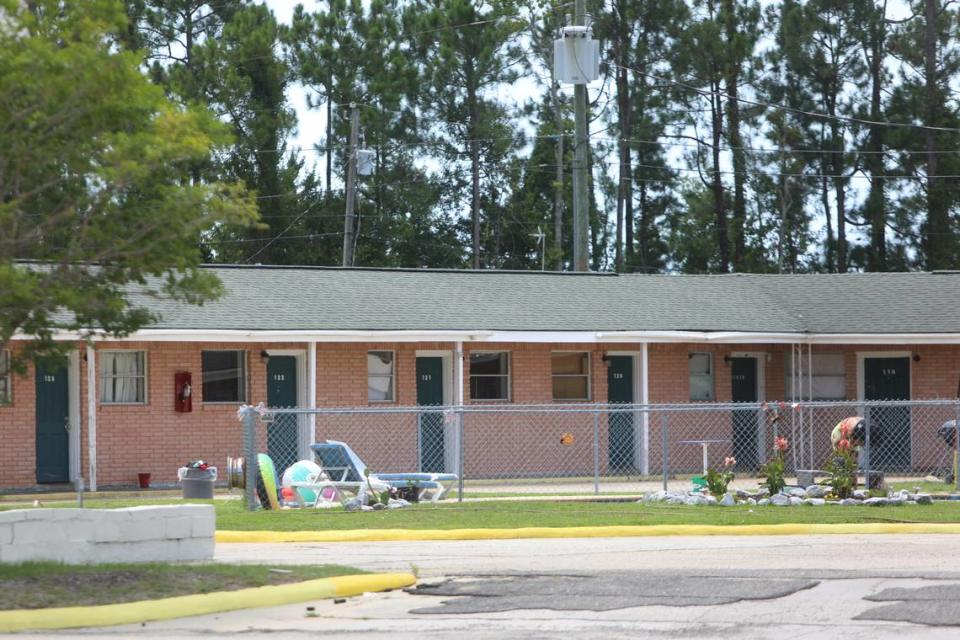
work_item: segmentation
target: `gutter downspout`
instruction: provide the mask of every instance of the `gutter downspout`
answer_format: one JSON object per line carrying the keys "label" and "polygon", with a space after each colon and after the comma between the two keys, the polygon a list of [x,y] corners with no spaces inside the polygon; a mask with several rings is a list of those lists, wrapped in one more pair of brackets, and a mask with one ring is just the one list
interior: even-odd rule
{"label": "gutter downspout", "polygon": [[[311,340],[308,344],[307,378],[308,376],[307,404],[309,409],[316,409],[317,403],[317,343]],[[308,426],[311,443],[316,441],[316,412],[311,412],[308,416]]]}
{"label": "gutter downspout", "polygon": [[[649,373],[648,350],[648,343],[645,342],[641,344],[641,360],[640,365],[641,387],[640,403],[646,407],[649,403]],[[641,439],[643,451],[641,461],[641,475],[645,476],[649,475],[649,412],[645,410],[642,415],[642,430]]]}
{"label": "gutter downspout", "polygon": [[464,433],[464,416],[463,409],[465,396],[463,380],[464,374],[464,364],[463,341],[456,341],[455,345],[453,369],[455,401],[458,411],[456,446],[457,454],[454,472],[458,477],[458,501],[463,502],[463,489]]}
{"label": "gutter downspout", "polygon": [[97,397],[96,388],[96,357],[94,348],[90,344],[86,348],[87,393],[88,449],[88,477],[90,491],[97,491],[97,484],[96,465],[97,461],[96,444]]}

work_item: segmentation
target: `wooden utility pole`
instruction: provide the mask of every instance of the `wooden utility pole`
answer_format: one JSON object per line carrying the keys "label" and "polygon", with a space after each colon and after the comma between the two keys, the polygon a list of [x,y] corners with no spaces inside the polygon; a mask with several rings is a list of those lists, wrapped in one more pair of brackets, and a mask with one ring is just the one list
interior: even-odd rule
{"label": "wooden utility pole", "polygon": [[354,212],[357,172],[357,158],[359,115],[359,111],[356,103],[351,103],[351,122],[350,143],[348,153],[347,181],[345,198],[346,202],[345,221],[343,247],[343,259],[342,266],[351,268],[354,264],[355,231],[356,229]]}
{"label": "wooden utility pole", "polygon": [[[587,172],[589,147],[587,117],[587,90],[585,82],[574,86],[575,116],[575,140],[573,166],[573,225],[574,271],[588,271],[589,247],[589,201]],[[576,0],[575,5],[574,26],[581,26],[585,24],[585,0]]]}

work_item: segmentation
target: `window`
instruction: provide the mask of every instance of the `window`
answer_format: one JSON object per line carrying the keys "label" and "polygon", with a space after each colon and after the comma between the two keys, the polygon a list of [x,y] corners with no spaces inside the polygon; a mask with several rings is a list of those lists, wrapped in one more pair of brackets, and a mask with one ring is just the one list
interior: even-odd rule
{"label": "window", "polygon": [[714,400],[714,382],[713,353],[689,353],[688,360],[690,402]]}
{"label": "window", "polygon": [[590,369],[588,352],[560,352],[552,354],[552,377],[553,399],[558,400],[590,400]]}
{"label": "window", "polygon": [[204,402],[211,403],[220,402],[227,403],[246,402],[245,357],[245,351],[202,351],[201,355],[202,365],[202,398]]}
{"label": "window", "polygon": [[0,405],[8,404],[12,403],[12,385],[10,359],[10,352],[7,350],[0,350]]}
{"label": "window", "polygon": [[123,404],[146,403],[146,382],[145,351],[104,351],[99,353],[101,361],[100,388],[101,386],[100,401],[105,404]]}
{"label": "window", "polygon": [[807,378],[812,367],[812,395],[814,400],[842,400],[846,398],[846,378],[844,353],[813,353],[811,363],[806,354],[800,357],[801,377],[797,379],[798,385],[794,389],[794,377],[793,354],[787,354],[785,378],[786,383],[785,392],[785,397],[791,399],[808,399],[811,393],[811,380]]}
{"label": "window", "polygon": [[470,352],[470,397],[474,400],[510,400],[510,389],[509,352]]}
{"label": "window", "polygon": [[367,355],[368,365],[368,402],[392,402],[394,398],[394,353],[390,351],[369,351]]}

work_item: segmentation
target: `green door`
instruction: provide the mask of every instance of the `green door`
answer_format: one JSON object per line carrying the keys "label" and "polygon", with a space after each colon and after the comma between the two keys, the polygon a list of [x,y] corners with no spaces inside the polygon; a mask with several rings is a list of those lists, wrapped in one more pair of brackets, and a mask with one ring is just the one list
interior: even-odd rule
{"label": "green door", "polygon": [[[419,427],[418,431],[420,471],[430,473],[444,472],[444,417],[442,412],[433,411],[419,413]],[[443,374],[442,357],[416,357],[416,380],[417,404],[421,406],[443,406]]]}
{"label": "green door", "polygon": [[[634,460],[635,441],[634,430],[634,417],[631,411],[610,411],[608,415],[608,463],[611,471],[629,471],[635,469]],[[609,404],[633,404],[634,397],[633,356],[608,356],[608,386],[607,395]]]}
{"label": "green door", "polygon": [[[758,412],[754,409],[732,411],[732,446],[733,456],[736,460],[738,469],[753,471],[759,468],[758,439]],[[757,391],[758,367],[756,358],[749,357],[730,358],[731,378],[731,398],[734,403],[756,403],[758,399]]]}
{"label": "green door", "polygon": [[[272,408],[297,407],[297,373],[296,358],[292,356],[270,356],[267,365],[267,405]],[[268,455],[273,459],[278,473],[282,475],[283,471],[297,460],[298,446],[298,420],[295,414],[278,414],[268,427],[267,442]]]}
{"label": "green door", "polygon": [[36,466],[38,483],[56,483],[69,481],[69,400],[67,367],[52,368],[38,364],[36,370]]}
{"label": "green door", "polygon": [[[910,408],[898,406],[870,407],[870,451],[869,466],[873,469],[889,471],[906,470],[910,468],[911,448],[910,435],[911,423]],[[864,358],[864,399],[868,401],[873,400],[910,400],[910,360],[906,356],[892,358]]]}

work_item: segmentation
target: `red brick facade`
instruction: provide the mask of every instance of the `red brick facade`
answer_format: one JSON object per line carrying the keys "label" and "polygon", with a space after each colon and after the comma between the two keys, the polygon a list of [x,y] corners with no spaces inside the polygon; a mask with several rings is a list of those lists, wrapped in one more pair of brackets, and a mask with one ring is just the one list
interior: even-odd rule
{"label": "red brick facade", "polygon": [[[266,400],[266,365],[260,356],[262,350],[297,350],[307,354],[308,344],[298,343],[105,342],[96,344],[96,351],[125,349],[146,351],[147,403],[131,405],[96,404],[97,481],[100,486],[136,483],[137,472],[151,473],[155,483],[173,483],[177,468],[188,460],[202,458],[222,467],[227,456],[242,455],[242,427],[236,416],[237,403],[207,404],[202,397],[201,350],[222,349],[246,351],[246,401],[253,404]],[[367,350],[395,351],[395,400],[386,406],[411,406],[416,404],[415,360],[417,351],[454,351],[454,343],[317,343],[316,399],[318,407],[367,407]],[[779,400],[785,396],[785,364],[791,345],[649,344],[648,348],[648,400],[652,403],[685,403],[689,401],[688,355],[692,352],[713,353],[715,396],[718,402],[730,401],[731,388],[730,369],[723,358],[740,353],[754,354],[763,361],[763,400]],[[471,350],[510,351],[510,404],[552,404],[551,351],[589,351],[591,401],[603,403],[607,398],[607,383],[603,355],[608,352],[642,352],[641,344],[600,344],[464,343],[466,364]],[[858,352],[905,352],[911,354],[911,395],[912,399],[955,398],[960,374],[960,345],[834,346],[814,346],[814,352],[844,352],[846,396],[850,401],[858,398]],[[4,445],[0,450],[0,487],[28,487],[36,483],[34,369],[30,366],[24,376],[13,375],[12,403],[0,406],[0,429]],[[80,472],[88,475],[88,404],[86,349],[78,343],[71,394],[80,413]],[[174,374],[182,371],[191,372],[194,386],[193,409],[189,414],[174,411]],[[491,440],[486,450],[490,456],[505,456],[518,445],[505,438]],[[469,403],[469,366],[465,364],[463,386]],[[590,439],[582,424],[574,435],[578,442]],[[318,424],[318,438],[337,435]],[[536,430],[527,430],[527,438],[537,438]],[[417,461],[412,458],[406,461],[411,471]],[[505,447],[500,453],[489,447]]]}

